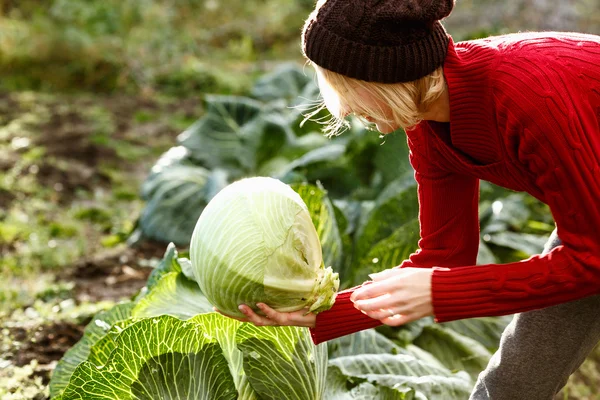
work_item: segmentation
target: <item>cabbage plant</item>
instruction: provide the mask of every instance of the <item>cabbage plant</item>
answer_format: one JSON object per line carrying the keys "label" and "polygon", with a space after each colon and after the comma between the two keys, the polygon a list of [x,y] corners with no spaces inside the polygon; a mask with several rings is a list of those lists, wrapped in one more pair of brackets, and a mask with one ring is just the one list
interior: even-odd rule
{"label": "cabbage plant", "polygon": [[148,280],[146,289],[131,303],[123,303],[93,317],[82,338],[62,359],[55,370],[50,383],[50,393],[53,400],[81,399],[124,399],[173,400],[187,398],[213,400],[280,400],[456,400],[466,398],[473,384],[465,372],[454,373],[439,362],[435,357],[413,345],[402,347],[373,330],[361,332],[316,346],[312,343],[308,329],[292,327],[257,327],[210,312],[196,282],[189,279],[189,260],[178,256],[173,244],[167,247],[165,256]]}
{"label": "cabbage plant", "polygon": [[297,192],[277,179],[262,177],[243,179],[227,186],[212,199],[202,212],[193,233],[190,246],[190,255],[193,275],[204,295],[222,312],[231,316],[244,316],[238,309],[239,304],[246,304],[258,311],[256,302],[262,302],[282,312],[290,312],[306,308],[310,312],[319,312],[330,308],[333,304],[339,284],[338,274],[329,266],[325,269],[320,241],[307,206]]}

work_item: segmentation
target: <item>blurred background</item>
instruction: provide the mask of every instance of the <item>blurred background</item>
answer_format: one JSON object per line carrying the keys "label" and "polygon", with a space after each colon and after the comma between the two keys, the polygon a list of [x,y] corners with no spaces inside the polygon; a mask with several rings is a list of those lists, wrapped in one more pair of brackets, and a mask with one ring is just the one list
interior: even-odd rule
{"label": "blurred background", "polygon": [[[323,166],[297,160],[328,142],[296,130],[301,118],[285,114],[286,123],[269,116],[269,110],[297,104],[296,99],[314,100],[317,96],[308,67],[304,67],[299,41],[301,26],[315,4],[310,0],[0,0],[0,276],[0,399],[46,399],[48,378],[57,361],[79,339],[90,316],[139,291],[171,240],[185,252],[188,229],[181,220],[180,208],[169,209],[168,203],[189,201],[190,193],[203,192],[203,205],[218,188],[240,175],[285,173],[289,181],[321,181],[333,197],[344,202],[351,191],[353,201],[375,201],[382,182],[392,182],[367,163],[372,142],[340,142],[345,160],[372,170],[353,170],[356,181],[329,187],[325,184],[348,166],[332,165],[325,155],[319,155],[332,176],[311,175],[313,167],[323,171]],[[444,25],[456,41],[520,31],[553,30],[600,34],[600,2],[596,0],[543,0],[479,1],[459,0]],[[481,210],[487,254],[480,254],[481,260],[507,261],[535,254],[552,228],[552,221],[545,207],[526,197],[483,186]],[[216,123],[233,130],[218,106],[223,105],[238,125],[250,121],[244,114],[255,107],[269,124],[276,124],[287,135],[309,138],[295,141],[293,146],[266,151],[258,139],[251,167],[227,153],[218,160],[197,152],[189,136]],[[596,386],[600,380],[600,351],[594,352],[557,398],[598,399]],[[168,183],[186,181],[181,176],[161,175],[172,166],[203,169],[207,175],[201,184],[176,188],[177,196],[167,194]],[[193,211],[186,210],[183,217],[195,222]],[[286,148],[284,159],[273,153]]]}

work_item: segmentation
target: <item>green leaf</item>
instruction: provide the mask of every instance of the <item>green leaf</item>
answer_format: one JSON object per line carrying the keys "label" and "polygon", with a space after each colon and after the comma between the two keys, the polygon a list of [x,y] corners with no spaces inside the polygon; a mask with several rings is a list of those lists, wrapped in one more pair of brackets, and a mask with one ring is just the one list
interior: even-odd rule
{"label": "green leaf", "polygon": [[105,335],[92,346],[90,350],[89,355],[86,361],[97,367],[103,367],[107,362],[111,354],[116,347],[116,339],[118,336],[124,329],[138,321],[136,318],[129,318],[128,319],[120,321],[112,325],[111,329],[107,331]]}
{"label": "green leaf", "polygon": [[319,399],[323,397],[326,382],[327,366],[327,349],[325,344],[314,346],[307,328],[289,327],[257,327],[251,324],[244,324],[237,332],[236,340],[238,347],[243,354],[244,371],[248,376],[251,385],[261,400],[278,400],[282,399],[291,400]]}
{"label": "green leaf", "polygon": [[414,342],[414,344],[434,355],[443,365],[452,370],[463,370],[470,374],[474,380],[487,365],[492,354],[487,350],[485,346],[473,339],[452,330],[438,325],[425,326],[422,333]]}
{"label": "green leaf", "polygon": [[365,354],[361,355],[341,357],[330,360],[330,366],[338,367],[347,378],[360,378],[377,385],[397,389],[401,388],[414,389],[418,398],[424,398],[434,400],[441,400],[464,399],[468,397],[473,383],[465,373],[453,374],[446,369],[432,365],[408,355]]}
{"label": "green leaf", "polygon": [[369,329],[328,341],[328,352],[330,360],[338,357],[349,356],[360,354],[405,354],[404,350],[383,335],[371,329]]}
{"label": "green leaf", "polygon": [[405,259],[416,249],[419,236],[417,195],[414,180],[405,178],[400,178],[389,185],[377,200],[370,212],[363,214],[363,218],[359,223],[354,240],[354,251],[352,257],[352,265],[343,286],[353,286],[363,283],[367,278],[368,274],[399,265]]}
{"label": "green leaf", "polygon": [[490,248],[486,245],[484,241],[480,239],[476,265],[480,265],[491,264],[496,264],[498,261],[493,253]]}
{"label": "green leaf", "polygon": [[452,329],[452,330],[477,341],[493,353],[498,349],[499,344],[502,333],[513,317],[511,316],[503,316],[499,317],[487,317],[459,320],[443,323],[442,326]]}
{"label": "green leaf", "polygon": [[414,390],[409,388],[391,388],[384,386],[377,386],[363,379],[352,377],[350,379],[346,377],[339,367],[333,365],[328,368],[327,375],[327,388],[324,396],[324,400],[412,400],[415,394]]}
{"label": "green leaf", "polygon": [[[115,340],[116,347],[103,367],[99,369],[90,362],[83,362],[76,368],[68,385],[63,394],[63,400],[91,398],[100,399],[120,399],[124,400],[138,398],[143,393],[152,398],[152,394],[157,392],[164,396],[172,389],[172,382],[177,381],[178,397],[157,397],[164,398],[229,399],[233,400],[239,397],[226,359],[215,337],[199,328],[195,319],[184,321],[168,316],[140,320],[124,329]],[[215,319],[221,317],[215,314],[205,314],[195,317],[199,319]],[[162,362],[159,374],[148,374]],[[231,328],[235,329],[237,321],[231,320]]]}
{"label": "green leaf", "polygon": [[313,223],[316,229],[321,244],[323,256],[323,260],[325,267],[331,266],[334,271],[338,271],[342,265],[343,257],[343,245],[341,236],[337,222],[334,208],[325,191],[322,187],[306,184],[292,185],[292,187],[300,196],[307,206]]}
{"label": "green leaf", "polygon": [[[206,205],[228,182],[228,173],[222,170],[217,169],[209,171],[201,167],[163,162],[163,159],[159,159],[152,173],[142,185],[142,197],[148,202],[140,218],[140,227],[145,237],[165,242],[172,242],[184,246],[188,244],[197,220]],[[162,157],[170,157],[168,153]]]}
{"label": "green leaf", "polygon": [[296,135],[301,136],[314,132],[320,131],[322,127],[322,121],[330,115],[324,107],[307,120],[305,116],[312,113],[323,104],[319,100],[319,89],[315,82],[313,69],[304,68],[294,63],[285,63],[277,68],[272,72],[265,75],[258,80],[252,90],[251,96],[264,102],[280,104],[279,112],[285,119],[287,124]]}
{"label": "green leaf", "polygon": [[381,175],[383,184],[385,185],[390,183],[402,176],[413,175],[413,169],[409,161],[409,154],[406,135],[403,131],[399,130],[389,134],[385,135],[383,142],[379,146],[374,161],[376,171]]}
{"label": "green leaf", "polygon": [[345,197],[350,193],[360,187],[361,183],[358,177],[350,166],[344,155],[346,148],[344,144],[335,142],[309,152],[296,159],[289,164],[286,169],[280,172],[277,178],[289,184],[303,182],[314,183],[319,182],[326,187],[331,198],[338,198]]}
{"label": "green leaf", "polygon": [[238,330],[245,325],[235,320],[213,313],[213,318],[196,318],[195,322],[198,323],[200,329],[208,334],[213,335],[216,339],[221,347],[224,356],[228,363],[230,371],[239,394],[238,400],[258,400],[256,392],[251,386],[243,366],[243,354],[237,346],[236,339]]}
{"label": "green leaf", "polygon": [[165,275],[171,272],[179,272],[182,270],[177,258],[178,254],[175,244],[171,242],[168,245],[166,249],[163,257],[159,263],[150,275],[146,283],[146,288],[149,292],[158,282]]}
{"label": "green leaf", "polygon": [[256,170],[261,162],[273,157],[288,140],[289,130],[280,124],[266,118],[268,114],[261,103],[249,98],[233,96],[207,96],[206,101],[206,114],[178,137],[179,143],[191,151],[191,157],[203,166],[210,169],[217,168],[224,168],[231,172],[237,178]]}
{"label": "green leaf", "polygon": [[518,193],[514,193],[505,197],[495,199],[489,203],[489,208],[481,211],[481,234],[505,231],[511,229],[521,231],[530,217],[531,213],[523,199],[523,195]]}
{"label": "green leaf", "polygon": [[409,355],[430,365],[443,369],[445,368],[434,356],[422,349],[413,345],[404,343],[400,346],[385,336],[374,329],[369,329],[328,341],[328,352],[330,360],[336,358],[346,356],[351,356],[361,354],[400,354]]}
{"label": "green leaf", "polygon": [[110,329],[116,323],[130,318],[133,303],[123,303],[115,306],[110,310],[101,312],[95,315],[84,331],[83,337],[70,349],[66,352],[55,368],[49,385],[51,397],[58,396],[68,384],[72,374],[78,365],[86,360],[90,354],[90,350]]}
{"label": "green leaf", "polygon": [[329,361],[330,365],[336,365],[348,376],[361,376],[369,374],[393,374],[409,376],[440,375],[438,376],[452,376],[452,373],[447,369],[434,366],[419,360],[412,356],[404,354],[361,354],[357,355],[339,357]]}
{"label": "green leaf", "polygon": [[468,378],[460,375],[452,376],[427,375],[421,376],[405,376],[393,374],[385,375],[379,375],[369,374],[364,377],[374,383],[381,386],[391,388],[414,389],[416,399],[433,400],[463,400],[468,398],[472,388],[472,383]]}
{"label": "green leaf", "polygon": [[202,293],[197,283],[193,280],[188,279],[181,272],[171,272],[162,276],[156,285],[149,291],[147,295],[140,299],[133,310],[132,315],[139,318],[144,317],[151,317],[163,315],[170,315],[183,320],[188,319],[198,314],[212,312],[214,308]]}
{"label": "green leaf", "polygon": [[326,146],[320,147],[310,151],[302,156],[298,158],[288,165],[287,170],[282,173],[282,176],[284,176],[292,171],[296,169],[307,169],[312,165],[327,162],[334,162],[340,159],[344,154],[346,149],[343,144],[332,143]]}
{"label": "green leaf", "polygon": [[376,328],[378,332],[400,344],[403,347],[413,342],[422,332],[425,327],[434,324],[433,318],[429,317],[425,317],[409,323],[396,327],[386,325],[382,325]]}
{"label": "green leaf", "polygon": [[303,69],[296,63],[284,63],[276,68],[274,71],[264,75],[257,80],[251,91],[251,96],[259,100],[267,102],[284,99],[292,101],[298,98],[302,93],[306,85],[310,83],[313,78],[312,74],[307,75]]}
{"label": "green leaf", "polygon": [[178,262],[181,267],[182,272],[185,277],[191,280],[194,280],[193,272],[192,267],[191,261],[187,258],[178,258]]}
{"label": "green leaf", "polygon": [[372,210],[363,219],[359,225],[356,233],[355,246],[355,258],[359,260],[365,256],[375,244],[391,235],[402,225],[418,216],[418,202],[417,198],[416,185],[413,180],[409,180],[405,178],[402,178],[390,184],[377,200]]}
{"label": "green leaf", "polygon": [[384,136],[378,135],[372,131],[362,128],[353,130],[353,134],[348,144],[347,156],[349,163],[356,171],[364,185],[373,188],[373,194],[377,194],[386,186],[400,177],[414,174],[408,158],[408,149],[406,135],[401,131],[397,131]]}
{"label": "green leaf", "polygon": [[541,253],[547,240],[546,235],[538,235],[505,231],[491,234],[487,238],[486,242],[497,246],[509,248],[521,252],[526,257]]}
{"label": "green leaf", "polygon": [[255,176],[279,176],[280,172],[285,170],[290,162],[290,159],[282,156],[277,156],[262,164],[256,172]]}
{"label": "green leaf", "polygon": [[373,245],[367,254],[359,261],[354,263],[351,286],[359,285],[369,279],[369,274],[398,266],[411,255],[414,251],[418,249],[418,241],[420,237],[419,224],[418,218],[413,218],[401,225],[388,237]]}
{"label": "green leaf", "polygon": [[[146,361],[139,373],[136,381],[132,383],[131,391],[133,399],[146,400],[170,400],[216,398],[210,395],[211,386],[199,384],[206,376],[206,369],[203,364],[210,360],[218,359],[218,346],[209,346],[201,353],[189,353],[185,354],[177,352],[167,353],[152,357]],[[224,393],[232,399],[237,399],[232,391]],[[213,384],[214,388],[218,384]]]}
{"label": "green leaf", "polygon": [[342,286],[346,286],[345,282],[349,281],[349,275],[352,268],[353,239],[357,224],[364,209],[365,201],[343,200],[338,199],[333,201],[335,213],[342,239],[343,247],[343,264],[339,271],[340,281]]}
{"label": "green leaf", "polygon": [[289,159],[296,159],[313,150],[332,144],[338,144],[337,142],[327,138],[322,133],[313,132],[302,136],[296,137],[290,145],[283,150],[282,154]]}

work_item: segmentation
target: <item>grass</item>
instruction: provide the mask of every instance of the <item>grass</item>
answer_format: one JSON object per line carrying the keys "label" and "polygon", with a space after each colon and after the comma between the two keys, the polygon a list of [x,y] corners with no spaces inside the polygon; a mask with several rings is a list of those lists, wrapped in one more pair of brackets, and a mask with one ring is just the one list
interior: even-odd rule
{"label": "grass", "polygon": [[[308,15],[313,1],[292,0],[249,2],[242,0],[186,0],[179,2],[160,0],[91,0],[54,0],[42,3],[30,0],[0,7],[0,25],[3,29],[0,39],[0,73],[4,76],[0,87],[15,89],[28,88],[70,90],[75,89],[153,91],[178,95],[201,91],[228,93],[242,91],[245,80],[237,73],[249,65],[255,65],[271,60],[300,57],[298,45],[298,33],[303,21],[298,15]],[[54,73],[47,74],[50,67]]]}
{"label": "grass", "polygon": [[[0,118],[6,122],[0,132],[0,246],[3,255],[0,270],[4,279],[0,282],[0,314],[27,304],[52,281],[51,277],[86,256],[123,243],[133,229],[143,204],[138,195],[139,185],[157,157],[172,145],[183,121],[189,122],[202,112],[200,101],[161,98],[143,99],[117,96],[61,95],[27,92],[14,92],[0,95]],[[141,113],[146,113],[153,118],[134,118]]]}

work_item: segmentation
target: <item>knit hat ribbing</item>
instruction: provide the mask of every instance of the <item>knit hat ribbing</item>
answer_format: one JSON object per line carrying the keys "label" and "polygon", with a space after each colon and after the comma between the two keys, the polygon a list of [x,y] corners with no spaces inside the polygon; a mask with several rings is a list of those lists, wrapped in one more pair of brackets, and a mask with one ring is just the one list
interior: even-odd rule
{"label": "knit hat ribbing", "polygon": [[303,51],[306,57],[321,67],[350,77],[367,81],[386,83],[407,82],[426,76],[443,64],[449,41],[448,35],[439,21],[451,13],[455,0],[321,0],[305,24],[302,36]]}

